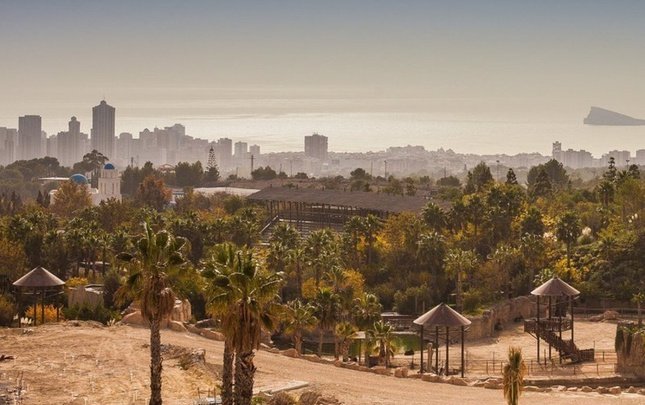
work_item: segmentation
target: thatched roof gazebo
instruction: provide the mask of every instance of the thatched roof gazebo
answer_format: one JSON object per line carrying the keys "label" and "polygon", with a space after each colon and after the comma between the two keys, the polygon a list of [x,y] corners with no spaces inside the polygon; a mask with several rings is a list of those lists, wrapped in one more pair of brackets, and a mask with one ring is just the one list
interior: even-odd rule
{"label": "thatched roof gazebo", "polygon": [[[532,291],[531,295],[536,296],[537,306],[537,315],[536,319],[525,320],[524,330],[535,335],[537,342],[537,358],[540,362],[540,340],[544,339],[549,345],[549,358],[551,358],[552,346],[559,350],[560,360],[567,358],[574,362],[594,359],[594,349],[581,350],[574,344],[574,320],[573,303],[575,298],[580,295],[579,291],[561,279],[555,276]],[[540,320],[540,297],[548,297],[548,317]],[[570,317],[566,317],[566,309],[557,308],[564,300],[568,301],[570,308]],[[571,340],[562,340],[562,330],[571,330]],[[554,316],[553,298],[556,299]]]}
{"label": "thatched roof gazebo", "polygon": [[449,371],[449,355],[450,333],[450,328],[459,328],[461,332],[461,376],[464,377],[464,338],[466,327],[470,325],[471,321],[444,303],[441,303],[430,310],[413,321],[414,324],[420,325],[421,355],[421,365],[420,372],[423,373],[424,362],[423,361],[423,349],[424,343],[423,339],[424,329],[426,326],[435,328],[435,348],[436,352],[435,361],[435,368],[438,374],[438,351],[439,327],[445,327],[446,339],[446,355],[445,374],[448,375]]}
{"label": "thatched roof gazebo", "polygon": [[65,284],[66,283],[44,268],[39,266],[35,268],[13,283],[13,286],[21,290],[28,290],[34,297],[34,327],[37,322],[37,315],[36,311],[37,303],[37,296],[39,292],[41,296],[41,323],[45,323],[44,309],[44,305],[46,294],[49,291],[57,294],[61,292]]}

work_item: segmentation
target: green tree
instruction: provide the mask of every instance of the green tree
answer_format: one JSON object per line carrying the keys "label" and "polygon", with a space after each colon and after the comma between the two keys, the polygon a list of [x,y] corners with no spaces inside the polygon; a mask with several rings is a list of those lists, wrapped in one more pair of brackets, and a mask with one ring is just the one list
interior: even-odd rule
{"label": "green tree", "polygon": [[545,226],[542,219],[542,215],[539,209],[533,206],[528,209],[525,215],[522,219],[520,225],[522,235],[536,235],[541,237],[545,231]]}
{"label": "green tree", "polygon": [[92,205],[91,197],[88,189],[85,185],[76,183],[70,180],[61,183],[58,189],[55,193],[51,207],[52,212],[64,217],[70,217],[75,213]]}
{"label": "green tree", "polygon": [[535,180],[533,182],[529,182],[529,194],[535,198],[540,197],[545,197],[551,194],[553,190],[552,184],[548,174],[542,167],[537,173]]}
{"label": "green tree", "polygon": [[548,177],[549,183],[554,190],[563,190],[567,188],[569,184],[569,178],[562,164],[555,159],[551,159],[547,163],[532,167],[527,174],[527,181],[529,189],[534,189],[541,171],[544,171]]}
{"label": "green tree", "polygon": [[185,162],[179,162],[175,167],[175,179],[177,186],[182,187],[199,187],[201,184],[203,176],[203,169],[201,163],[198,161],[192,164]]}
{"label": "green tree", "polygon": [[160,325],[162,320],[171,314],[175,301],[175,295],[167,278],[167,271],[174,267],[179,266],[185,263],[183,252],[187,242],[182,238],[176,238],[165,231],[154,232],[147,222],[143,224],[144,234],[133,243],[136,247],[136,253],[123,252],[118,255],[118,259],[133,264],[123,293],[139,301],[142,315],[150,324],[150,352],[151,356],[150,371],[150,384],[151,394],[149,404],[154,405],[162,404],[161,389],[162,379],[161,381],[162,365]]}
{"label": "green tree", "polygon": [[321,287],[317,291],[314,301],[316,309],[316,316],[319,322],[319,335],[318,356],[322,358],[322,353],[324,333],[328,331],[333,331],[338,320],[340,311],[340,298],[331,288]]}
{"label": "green tree", "polygon": [[336,325],[335,334],[340,344],[340,352],[343,362],[347,362],[349,357],[349,349],[352,342],[352,338],[355,334],[356,330],[355,326],[350,323],[346,321],[344,321]]}
{"label": "green tree", "polygon": [[445,212],[437,205],[433,202],[429,202],[422,210],[422,216],[425,223],[433,230],[437,232],[441,232],[445,228],[447,224],[447,220]]}
{"label": "green tree", "polygon": [[368,332],[370,337],[378,346],[380,362],[388,368],[390,365],[390,359],[393,355],[394,350],[393,350],[395,338],[393,326],[390,323],[379,320],[373,324],[373,327]]}
{"label": "green tree", "polygon": [[223,405],[233,405],[233,379],[235,355],[234,339],[235,335],[236,320],[235,305],[237,299],[236,290],[232,287],[229,279],[230,275],[236,272],[238,264],[236,260],[238,256],[233,244],[228,243],[219,245],[213,249],[212,254],[204,263],[202,274],[208,282],[207,293],[208,297],[207,310],[212,316],[218,318],[222,327],[222,331],[225,337],[224,343],[221,396]]}
{"label": "green tree", "polygon": [[508,363],[504,366],[503,373],[503,392],[508,405],[518,405],[520,395],[522,394],[524,382],[524,378],[526,374],[526,366],[522,354],[521,348],[515,347],[510,347],[508,354]]}
{"label": "green tree", "polygon": [[225,263],[224,271],[216,265],[212,277],[213,289],[211,303],[218,313],[226,312],[222,319],[222,328],[228,341],[232,342],[235,353],[234,389],[233,396],[235,405],[250,405],[253,394],[254,379],[256,368],[253,361],[254,353],[259,347],[262,329],[273,330],[273,319],[277,316],[277,303],[279,299],[278,293],[284,276],[280,273],[270,273],[262,270],[254,259],[251,252],[243,250],[235,252],[233,261],[230,259],[232,247],[228,247],[229,252],[223,254]]}
{"label": "green tree", "polygon": [[445,260],[446,273],[456,282],[456,303],[459,311],[463,311],[463,286],[464,282],[478,265],[479,260],[475,252],[471,250],[453,249],[447,253]]}
{"label": "green tree", "polygon": [[556,227],[556,235],[558,239],[566,245],[567,267],[570,267],[570,260],[571,248],[575,243],[581,232],[581,225],[578,217],[572,210],[562,215],[558,220]]}
{"label": "green tree", "polygon": [[494,182],[490,169],[484,162],[480,162],[479,164],[474,167],[472,171],[472,175],[468,179],[469,187],[477,192],[483,191],[484,188]]}
{"label": "green tree", "polygon": [[507,172],[506,179],[506,184],[509,185],[518,185],[517,179],[515,174],[512,168],[509,168]]}
{"label": "green tree", "polygon": [[319,322],[315,316],[316,307],[308,303],[304,303],[297,299],[286,304],[284,313],[285,333],[292,335],[294,346],[298,354],[303,354],[302,347],[303,333],[314,329]]}
{"label": "green tree", "polygon": [[137,196],[137,200],[143,205],[154,209],[160,211],[170,202],[171,192],[167,187],[166,189],[163,179],[151,175],[144,178],[138,189]]}
{"label": "green tree", "polygon": [[641,292],[638,293],[633,295],[632,299],[632,303],[633,302],[637,304],[638,326],[641,327],[643,323],[642,318],[641,305],[642,307],[643,302],[645,302],[645,293]]}

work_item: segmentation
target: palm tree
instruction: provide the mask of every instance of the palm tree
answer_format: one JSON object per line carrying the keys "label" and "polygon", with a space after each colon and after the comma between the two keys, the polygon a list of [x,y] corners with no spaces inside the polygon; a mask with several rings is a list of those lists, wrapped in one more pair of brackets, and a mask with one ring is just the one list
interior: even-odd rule
{"label": "palm tree", "polygon": [[358,267],[360,264],[360,258],[359,245],[361,241],[361,236],[363,232],[364,224],[363,217],[359,216],[353,216],[343,225],[343,230],[346,236],[347,244],[351,246],[351,253],[354,267]]}
{"label": "palm tree", "polygon": [[373,324],[373,328],[368,331],[368,334],[378,346],[379,354],[379,362],[384,364],[386,367],[390,367],[390,358],[393,354],[394,340],[395,342],[394,328],[390,323],[379,320]]}
{"label": "palm tree", "polygon": [[[370,293],[365,293],[354,300],[354,321],[357,326],[364,331],[370,328],[380,318],[382,307],[377,296]],[[364,350],[366,365],[369,357],[369,348],[370,344],[366,340]],[[366,339],[369,339],[369,335],[366,333]]]}
{"label": "palm tree", "polygon": [[336,325],[335,332],[337,338],[340,342],[340,351],[343,361],[343,362],[347,362],[349,357],[349,350],[352,340],[353,335],[355,334],[356,330],[355,326],[348,322],[344,321]]}
{"label": "palm tree", "polygon": [[357,326],[363,330],[367,329],[380,318],[382,307],[376,295],[369,293],[365,293],[354,300],[354,319]]}
{"label": "palm tree", "polygon": [[326,331],[333,330],[337,321],[340,307],[338,295],[334,293],[332,289],[324,287],[318,289],[315,299],[316,310],[316,314],[319,321],[319,337],[318,356],[322,358],[322,350],[324,334]]}
{"label": "palm tree", "polygon": [[381,220],[377,217],[371,214],[370,214],[363,220],[363,237],[367,246],[367,264],[368,266],[372,264],[373,258],[374,245],[376,241],[377,234],[381,230],[383,226]]}
{"label": "palm tree", "polygon": [[642,320],[642,316],[641,307],[643,302],[645,302],[645,293],[641,292],[634,294],[632,298],[632,302],[635,302],[637,305],[638,322],[638,326],[641,327],[643,323]]}
{"label": "palm tree", "polygon": [[503,373],[503,386],[504,396],[507,401],[508,405],[517,405],[523,389],[524,379],[526,372],[526,366],[522,356],[521,348],[517,347],[510,347],[508,354],[508,363],[504,366]]}
{"label": "palm tree", "polygon": [[336,242],[333,235],[329,229],[325,228],[312,232],[305,242],[305,247],[307,259],[307,264],[313,269],[316,288],[319,287],[322,275],[325,269],[329,268],[338,262],[338,256],[336,250]]}
{"label": "palm tree", "polygon": [[446,271],[449,276],[456,281],[456,301],[457,307],[461,312],[463,309],[463,284],[464,280],[468,275],[477,266],[478,260],[476,253],[471,250],[452,249],[447,255],[445,259]]}
{"label": "palm tree", "polygon": [[302,354],[302,335],[304,331],[311,331],[317,325],[318,321],[314,314],[316,309],[314,306],[308,303],[303,303],[297,299],[288,303],[285,308],[284,316],[286,333],[292,334],[295,348],[298,354]]}
{"label": "palm tree", "polygon": [[223,328],[234,344],[235,353],[234,392],[234,404],[239,405],[250,405],[253,393],[254,376],[256,369],[253,362],[254,355],[260,344],[262,327],[270,331],[273,327],[273,320],[277,312],[278,295],[283,279],[283,273],[269,273],[261,270],[249,251],[237,251],[233,267],[234,271],[227,276],[223,274],[219,275],[216,280],[216,285],[221,294],[215,298],[224,302],[231,303],[229,307],[231,315],[224,318],[227,323]]}
{"label": "palm tree", "polygon": [[160,231],[155,233],[148,223],[143,223],[144,233],[135,243],[136,249],[135,254],[125,253],[119,253],[118,259],[133,264],[132,272],[123,288],[123,294],[129,294],[140,302],[142,316],[150,323],[150,343],[151,365],[150,385],[151,393],[149,405],[162,405],[161,388],[162,359],[161,352],[160,322],[171,314],[175,301],[175,295],[171,288],[167,279],[166,272],[173,267],[179,266],[186,262],[183,252],[186,245],[185,239],[174,237],[166,231]]}
{"label": "palm tree", "polygon": [[293,265],[293,269],[295,273],[296,278],[297,290],[297,294],[298,298],[302,298],[302,294],[303,278],[302,276],[303,264],[306,260],[306,249],[299,245],[289,251],[289,262]]}
{"label": "palm tree", "polygon": [[447,223],[447,219],[445,213],[439,206],[432,202],[430,202],[423,208],[422,212],[422,216],[424,221],[433,231],[437,232],[441,232],[445,227]]}
{"label": "palm tree", "polygon": [[235,356],[234,352],[233,329],[236,324],[233,311],[236,300],[235,290],[231,288],[228,278],[236,269],[236,253],[234,245],[228,243],[219,245],[215,248],[211,257],[204,262],[205,267],[202,274],[209,283],[208,292],[210,296],[207,308],[211,315],[220,319],[225,340],[223,356],[223,363],[221,397],[223,405],[233,405],[233,366]]}

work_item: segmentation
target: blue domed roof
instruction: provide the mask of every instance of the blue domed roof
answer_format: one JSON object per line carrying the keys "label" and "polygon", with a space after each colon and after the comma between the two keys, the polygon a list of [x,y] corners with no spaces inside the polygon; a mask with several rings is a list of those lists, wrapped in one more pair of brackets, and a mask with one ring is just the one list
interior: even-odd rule
{"label": "blue domed roof", "polygon": [[70,177],[70,180],[77,184],[84,185],[88,184],[88,180],[84,175],[80,174],[75,174]]}
{"label": "blue domed roof", "polygon": [[111,163],[107,163],[106,165],[105,163],[104,169],[107,170],[114,170],[115,168],[115,166]]}

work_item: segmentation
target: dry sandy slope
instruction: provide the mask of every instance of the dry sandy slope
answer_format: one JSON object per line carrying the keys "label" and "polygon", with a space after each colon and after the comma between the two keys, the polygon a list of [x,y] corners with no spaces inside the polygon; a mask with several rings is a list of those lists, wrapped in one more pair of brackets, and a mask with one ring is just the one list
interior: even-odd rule
{"label": "dry sandy slope", "polygon": [[[147,347],[148,333],[147,329],[122,326],[107,328],[80,326],[51,325],[35,328],[32,334],[21,335],[18,330],[0,330],[0,353],[15,355],[16,361],[0,363],[0,376],[14,378],[21,370],[28,385],[27,404],[143,404],[147,393],[149,356]],[[416,380],[395,378],[337,368],[329,365],[318,364],[261,351],[256,356],[257,373],[256,386],[267,386],[294,380],[303,380],[327,393],[334,395],[346,404],[504,404],[501,391],[428,383]],[[174,361],[167,361],[164,368],[163,385],[165,402],[169,404],[190,404],[197,395],[197,388],[205,389],[214,384],[211,373],[199,370],[185,371],[179,368]],[[526,393],[521,404],[644,404],[644,396],[625,394],[617,396],[576,393]],[[162,342],[186,347],[206,349],[207,363],[221,364],[222,344],[191,334],[163,331]]]}

